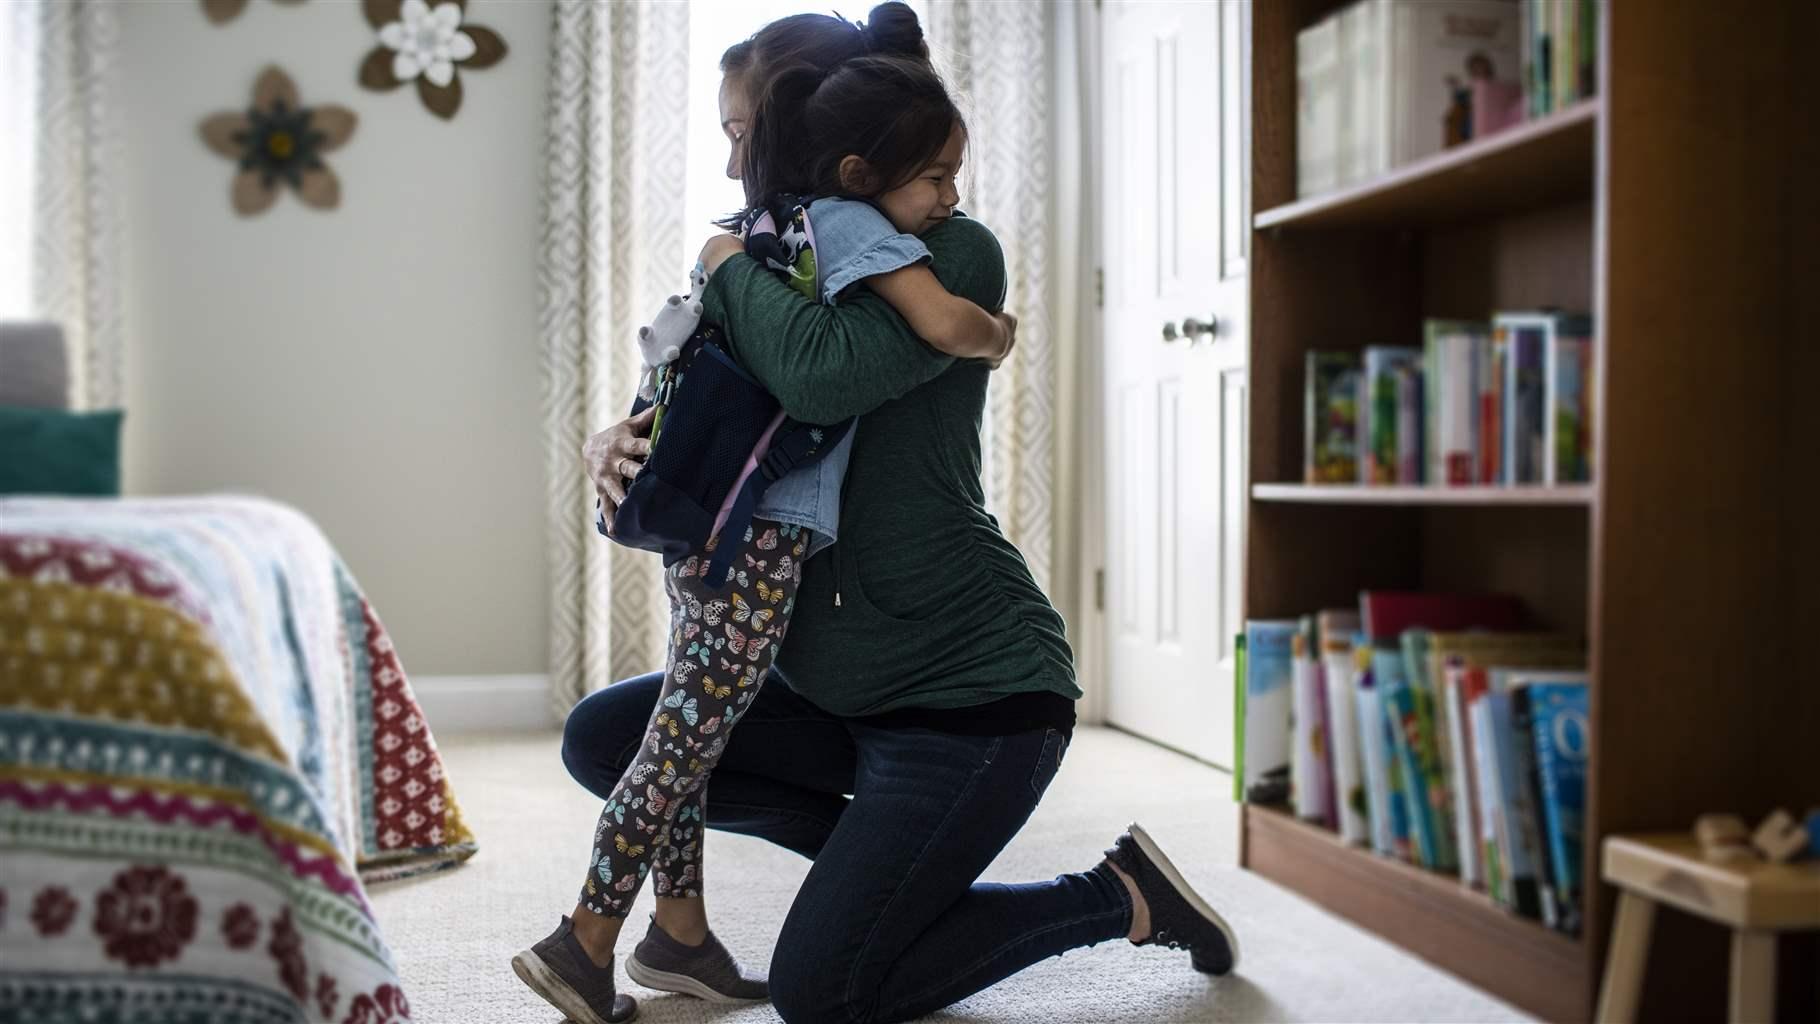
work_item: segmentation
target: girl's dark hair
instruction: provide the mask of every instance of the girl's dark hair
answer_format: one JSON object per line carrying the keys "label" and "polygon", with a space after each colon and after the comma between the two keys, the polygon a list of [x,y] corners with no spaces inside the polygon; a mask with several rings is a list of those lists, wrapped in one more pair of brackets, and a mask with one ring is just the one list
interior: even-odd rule
{"label": "girl's dark hair", "polygon": [[[800,63],[771,72],[749,123],[741,177],[749,207],[767,205],[780,194],[843,195],[872,198],[905,184],[937,157],[956,128],[964,128],[963,117],[928,60],[894,56],[855,57],[830,70]],[[867,164],[864,181],[843,180],[840,164],[847,155],[857,155]]]}

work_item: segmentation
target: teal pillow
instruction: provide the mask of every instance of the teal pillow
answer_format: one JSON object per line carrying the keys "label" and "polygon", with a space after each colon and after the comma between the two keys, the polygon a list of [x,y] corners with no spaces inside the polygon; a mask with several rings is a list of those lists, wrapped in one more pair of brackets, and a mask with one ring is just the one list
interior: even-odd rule
{"label": "teal pillow", "polygon": [[84,412],[0,405],[0,494],[48,494],[94,496],[118,496],[120,492],[120,429],[124,412],[117,410]]}

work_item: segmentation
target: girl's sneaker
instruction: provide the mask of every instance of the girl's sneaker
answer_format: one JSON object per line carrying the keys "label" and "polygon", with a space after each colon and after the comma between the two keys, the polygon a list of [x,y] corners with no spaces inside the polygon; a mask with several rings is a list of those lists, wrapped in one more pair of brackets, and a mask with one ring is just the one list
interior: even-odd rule
{"label": "girl's sneaker", "polygon": [[555,932],[512,958],[512,966],[518,977],[543,998],[577,1024],[623,1024],[637,1015],[637,1004],[632,996],[616,993],[612,961],[604,967],[596,966],[575,937],[571,919],[565,914]]}
{"label": "girl's sneaker", "polygon": [[1151,927],[1149,936],[1135,945],[1161,944],[1168,948],[1188,948],[1194,968],[1203,974],[1224,975],[1238,966],[1239,946],[1230,926],[1191,886],[1142,827],[1133,823],[1106,853],[1107,860],[1131,877],[1148,906]]}
{"label": "girl's sneaker", "polygon": [[747,979],[742,975],[734,958],[711,932],[700,946],[688,946],[673,938],[659,927],[653,917],[646,936],[635,949],[627,964],[627,975],[637,983],[651,989],[693,995],[715,1003],[732,1004],[762,1001],[768,998],[768,986],[765,980]]}

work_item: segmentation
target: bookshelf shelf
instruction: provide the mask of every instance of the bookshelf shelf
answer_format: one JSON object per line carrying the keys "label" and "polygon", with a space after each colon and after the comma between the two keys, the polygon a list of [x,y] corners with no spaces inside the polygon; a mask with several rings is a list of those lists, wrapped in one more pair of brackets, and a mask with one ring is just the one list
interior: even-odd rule
{"label": "bookshelf shelf", "polygon": [[1247,805],[1245,811],[1247,854],[1253,870],[1308,897],[1330,911],[1372,929],[1427,960],[1495,993],[1534,992],[1534,998],[1514,1000],[1547,1020],[1570,1020],[1584,1015],[1578,1001],[1587,968],[1582,941],[1507,912],[1483,894],[1462,887],[1454,877],[1437,874],[1348,845],[1322,827],[1296,819],[1283,807]]}
{"label": "bookshelf shelf", "polygon": [[1474,506],[1591,506],[1594,492],[1592,485],[1534,486],[1395,486],[1279,484],[1259,483],[1252,486],[1252,497],[1260,501],[1340,505]]}
{"label": "bookshelf shelf", "polygon": [[1524,123],[1486,139],[1457,146],[1365,182],[1268,209],[1255,216],[1257,228],[1296,228],[1382,226],[1423,226],[1514,212],[1591,196],[1595,131],[1602,105],[1598,99],[1588,99],[1558,113]]}

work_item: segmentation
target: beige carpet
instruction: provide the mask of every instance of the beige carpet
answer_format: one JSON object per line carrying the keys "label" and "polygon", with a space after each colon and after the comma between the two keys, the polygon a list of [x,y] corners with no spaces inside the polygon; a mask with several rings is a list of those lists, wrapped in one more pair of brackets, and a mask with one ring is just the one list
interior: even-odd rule
{"label": "beige carpet", "polygon": [[[1054,784],[1029,824],[987,872],[988,880],[1026,881],[1091,866],[1128,820],[1140,820],[1237,929],[1244,953],[1239,972],[1215,982],[1192,972],[1186,955],[1110,942],[1048,960],[929,1019],[938,1021],[1027,1022],[1479,1021],[1524,1019],[1519,1012],[1236,866],[1237,823],[1227,775],[1114,730],[1081,728]],[[573,904],[599,805],[561,769],[556,736],[456,739],[442,745],[456,791],[481,847],[476,858],[452,872],[376,887],[371,894],[381,923],[398,958],[417,1019],[435,1024],[557,1024],[561,1017],[524,988],[509,969],[510,955],[546,933]],[[709,915],[715,931],[744,963],[762,970],[808,862],[760,841],[716,832],[709,837]],[[645,1023],[777,1021],[768,1005],[727,1010],[684,997],[660,996],[632,985]],[[642,934],[648,893],[620,945],[623,956]]]}

